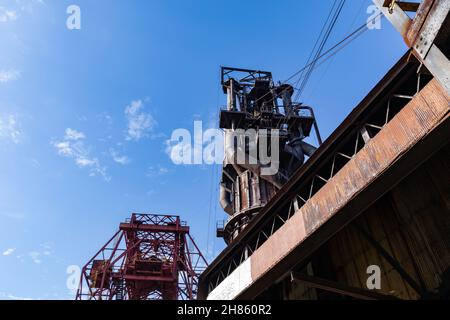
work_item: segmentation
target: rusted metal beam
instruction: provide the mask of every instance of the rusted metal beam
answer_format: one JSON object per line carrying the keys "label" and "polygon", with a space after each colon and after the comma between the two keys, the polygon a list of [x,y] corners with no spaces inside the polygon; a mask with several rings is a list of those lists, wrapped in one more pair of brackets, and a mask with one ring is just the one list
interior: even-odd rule
{"label": "rusted metal beam", "polygon": [[[450,9],[450,0],[423,0],[418,9],[418,13],[414,19],[411,19],[399,3],[395,1],[377,0],[372,0],[385,16],[402,36],[406,44],[413,49],[414,54],[428,69],[444,88],[449,95],[450,93],[450,62],[435,42],[435,40],[440,30],[444,27],[444,23],[448,23],[449,19],[447,19]],[[442,45],[449,46],[448,42]]]}
{"label": "rusted metal beam", "polygon": [[147,225],[141,224],[125,223],[121,223],[119,229],[123,231],[134,231],[139,230],[137,231],[158,232],[181,232],[188,233],[189,231],[189,227],[184,226],[168,225]]}
{"label": "rusted metal beam", "polygon": [[[443,142],[448,137],[448,133],[450,129],[450,118],[447,118],[437,130],[433,131],[431,135],[424,140],[422,140],[416,148],[410,152],[402,159],[398,160],[394,166],[390,168],[390,173],[384,179],[380,179],[368,188],[368,197],[363,200],[356,199],[349,203],[348,207],[326,224],[321,227],[323,232],[336,233],[342,228],[336,225],[348,223],[356,217],[360,213],[367,208],[367,203],[372,203],[376,201],[382,193],[386,192],[386,185],[393,186],[405,176],[426,160],[423,157],[424,154],[432,155],[434,151],[439,150],[444,145]],[[276,264],[272,269],[272,272],[267,274],[258,281],[254,282],[251,286],[236,298],[243,300],[253,299],[266,289],[268,284],[278,280],[288,270],[293,268],[292,260],[284,259]],[[314,252],[325,242],[330,238],[322,235],[314,234],[305,240],[302,246],[297,247],[292,254],[292,259],[299,263],[307,260],[310,255]]]}
{"label": "rusted metal beam", "polygon": [[411,20],[407,14],[402,10],[401,10],[399,6],[395,4],[391,7],[386,7],[384,0],[373,0],[374,3],[384,15],[387,19],[394,27],[404,38],[411,24]]}
{"label": "rusted metal beam", "polygon": [[403,10],[409,12],[416,12],[418,9],[420,5],[420,3],[414,2],[399,1],[393,0],[385,0],[383,6],[386,7],[391,8],[396,4]]}
{"label": "rusted metal beam", "polygon": [[377,292],[359,288],[351,287],[336,282],[321,278],[307,275],[296,272],[292,272],[291,275],[291,281],[297,281],[309,287],[319,289],[330,292],[351,297],[358,299],[365,300],[399,300],[396,297],[379,293]]}
{"label": "rusted metal beam", "polygon": [[425,59],[432,46],[435,45],[435,40],[440,30],[444,27],[444,23],[450,9],[450,0],[436,0],[433,4],[429,11],[418,32],[418,35],[415,42],[411,44],[414,49],[419,55],[421,59]]}
{"label": "rusted metal beam", "polygon": [[411,25],[407,33],[406,38],[406,42],[408,46],[409,47],[410,47],[415,43],[417,39],[417,35],[418,35],[432,7],[435,0],[426,0],[428,1],[423,1],[421,2],[415,17],[413,20]]}
{"label": "rusted metal beam", "polygon": [[450,93],[450,61],[435,44],[433,44],[426,57],[423,61],[424,64],[428,69],[435,77],[441,84],[449,95]]}
{"label": "rusted metal beam", "polygon": [[354,128],[354,123],[359,123],[366,122],[367,111],[378,107],[380,97],[395,93],[395,88],[418,69],[419,64],[414,59],[410,59],[410,52],[407,52],[387,73],[383,78],[363,100],[358,105],[311,157],[308,162],[303,165],[286,184],[269,202],[258,216],[254,218],[244,231],[239,234],[235,241],[225,248],[203,273],[200,278],[199,297],[205,299],[208,293],[207,284],[220,268],[230,262],[233,258],[234,254],[241,251],[275,214],[279,209],[289,205],[293,198],[297,194],[300,187],[304,186],[314,173],[328,161],[328,156],[334,154],[342,143],[345,138],[355,133]]}
{"label": "rusted metal beam", "polygon": [[306,259],[322,245],[397,184],[437,151],[448,143],[449,122],[449,107],[450,97],[446,96],[442,88],[434,79],[384,127],[381,132],[376,136],[327,184],[263,245],[250,256],[252,285],[238,295],[237,299],[253,299],[266,289],[268,283],[275,281]]}
{"label": "rusted metal beam", "polygon": [[177,278],[176,277],[168,276],[150,276],[132,275],[124,275],[121,277],[125,280],[132,281],[147,281],[166,282],[172,282],[177,281]]}

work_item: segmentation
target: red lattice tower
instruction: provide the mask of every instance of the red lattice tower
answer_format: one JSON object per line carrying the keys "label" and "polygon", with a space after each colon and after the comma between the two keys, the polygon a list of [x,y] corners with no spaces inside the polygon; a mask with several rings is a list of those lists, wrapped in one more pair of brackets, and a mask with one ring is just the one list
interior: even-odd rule
{"label": "red lattice tower", "polygon": [[132,214],[132,218],[120,224],[119,230],[82,269],[80,281],[76,296],[76,300],[192,300],[196,298],[198,281],[198,277],[208,264],[189,233],[189,227],[176,216],[164,215]]}

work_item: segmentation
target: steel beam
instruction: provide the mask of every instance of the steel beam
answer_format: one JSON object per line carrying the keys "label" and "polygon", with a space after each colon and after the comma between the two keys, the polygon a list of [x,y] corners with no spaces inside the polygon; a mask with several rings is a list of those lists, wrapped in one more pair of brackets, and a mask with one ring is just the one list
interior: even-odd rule
{"label": "steel beam", "polygon": [[291,281],[297,281],[309,287],[318,289],[363,300],[397,300],[398,298],[389,295],[385,295],[377,292],[364,289],[347,286],[336,282],[324,279],[295,272],[291,273]]}
{"label": "steel beam", "polygon": [[435,42],[437,35],[446,22],[450,9],[450,0],[423,0],[419,7],[417,16],[413,19],[408,16],[402,7],[397,1],[390,1],[390,5],[386,6],[386,0],[372,0],[375,4],[388,20],[401,35],[408,46],[412,48],[414,54],[428,69],[444,88],[449,95],[450,93],[450,61],[442,52]]}
{"label": "steel beam", "polygon": [[189,231],[189,227],[184,226],[168,225],[158,225],[127,223],[121,223],[119,229],[123,231],[135,231],[156,232],[174,232],[188,233]]}

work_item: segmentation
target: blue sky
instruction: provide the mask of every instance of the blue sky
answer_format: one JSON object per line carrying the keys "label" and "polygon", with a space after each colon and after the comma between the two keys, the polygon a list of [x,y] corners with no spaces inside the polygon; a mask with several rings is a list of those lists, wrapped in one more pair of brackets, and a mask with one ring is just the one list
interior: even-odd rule
{"label": "blue sky", "polygon": [[[0,0],[0,299],[73,299],[73,294],[66,286],[68,265],[83,265],[117,229],[119,223],[133,212],[178,214],[190,224],[194,238],[210,261],[223,247],[223,241],[215,238],[215,222],[224,217],[217,200],[220,167],[204,165],[180,166],[173,164],[166,151],[166,141],[177,127],[193,130],[194,120],[203,120],[205,128],[216,125],[218,107],[226,102],[219,84],[220,65],[271,70],[276,80],[282,81],[304,65],[333,1],[257,0],[250,1],[96,0]],[[369,31],[315,71],[303,97],[304,102],[314,107],[323,136],[327,137],[406,50],[400,37],[384,19],[381,29]],[[366,10],[372,1],[348,0],[328,44],[333,44],[369,18]],[[66,8],[74,3],[81,8],[81,30],[68,30]]]}

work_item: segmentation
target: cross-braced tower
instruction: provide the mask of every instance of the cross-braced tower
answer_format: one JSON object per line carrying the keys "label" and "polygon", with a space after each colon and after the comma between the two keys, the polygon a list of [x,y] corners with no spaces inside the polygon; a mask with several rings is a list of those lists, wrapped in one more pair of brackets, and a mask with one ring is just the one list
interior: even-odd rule
{"label": "cross-braced tower", "polygon": [[120,224],[119,230],[83,268],[76,300],[83,300],[191,300],[196,298],[198,281],[198,277],[207,265],[206,261],[190,235],[188,226],[177,216],[163,215],[133,214],[131,218],[125,222]]}

